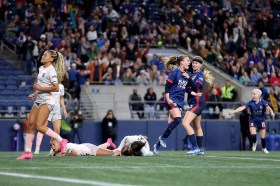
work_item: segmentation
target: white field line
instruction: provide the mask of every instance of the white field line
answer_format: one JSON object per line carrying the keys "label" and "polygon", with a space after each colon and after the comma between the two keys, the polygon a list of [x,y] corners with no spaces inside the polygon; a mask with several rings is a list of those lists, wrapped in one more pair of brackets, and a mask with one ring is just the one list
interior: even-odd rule
{"label": "white field line", "polygon": [[35,175],[27,174],[3,172],[0,172],[0,175],[7,176],[17,177],[24,178],[36,179],[47,180],[59,182],[71,183],[82,184],[90,185],[101,186],[133,186],[131,185],[121,184],[109,183],[96,181],[90,180],[85,180],[69,178],[58,177],[46,176]]}

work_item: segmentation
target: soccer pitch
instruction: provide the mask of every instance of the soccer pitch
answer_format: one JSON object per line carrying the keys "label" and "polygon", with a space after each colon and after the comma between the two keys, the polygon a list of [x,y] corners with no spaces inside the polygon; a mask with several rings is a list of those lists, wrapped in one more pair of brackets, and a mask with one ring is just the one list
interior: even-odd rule
{"label": "soccer pitch", "polygon": [[21,153],[9,152],[0,152],[0,186],[12,186],[16,185],[25,186],[36,186],[40,185],[44,186],[57,185],[89,185],[112,186],[141,185],[151,185],[158,186],[165,185],[172,186],[191,185],[200,186],[211,185],[215,186],[219,185],[242,186],[240,185],[280,186],[280,152],[272,152],[268,155],[261,152],[240,152],[236,151],[232,152],[228,151],[224,152],[220,151],[207,151],[205,155],[197,156],[186,156],[186,151],[161,151],[159,155],[152,157],[75,157],[48,157],[46,152],[34,156],[33,160],[17,161],[14,159]]}

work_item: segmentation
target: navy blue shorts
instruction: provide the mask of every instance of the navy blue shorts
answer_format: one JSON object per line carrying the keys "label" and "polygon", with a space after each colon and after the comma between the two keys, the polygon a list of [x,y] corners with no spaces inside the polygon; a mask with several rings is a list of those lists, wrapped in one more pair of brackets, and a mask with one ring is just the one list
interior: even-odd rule
{"label": "navy blue shorts", "polygon": [[181,111],[182,109],[178,104],[173,102],[173,104],[168,104],[166,103],[168,110],[170,110],[174,108],[179,108]]}
{"label": "navy blue shorts", "polygon": [[266,129],[266,122],[264,121],[251,121],[250,119],[250,125],[249,123],[250,127],[254,127],[258,129]]}
{"label": "navy blue shorts", "polygon": [[189,106],[189,111],[192,112],[198,116],[200,116],[201,115],[204,108],[205,108],[205,104],[202,104],[198,105],[189,105],[190,107]]}

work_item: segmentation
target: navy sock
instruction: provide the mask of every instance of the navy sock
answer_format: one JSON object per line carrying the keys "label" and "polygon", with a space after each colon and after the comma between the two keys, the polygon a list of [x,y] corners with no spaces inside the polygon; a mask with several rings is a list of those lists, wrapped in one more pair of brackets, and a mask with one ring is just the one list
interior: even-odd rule
{"label": "navy sock", "polygon": [[266,148],[266,139],[265,138],[261,138],[261,144],[263,149]]}
{"label": "navy sock", "polygon": [[190,143],[193,145],[191,146],[195,148],[196,146],[197,148],[197,143],[196,139],[195,134],[191,134],[193,135],[188,135],[188,137],[190,141]]}
{"label": "navy sock", "polygon": [[252,134],[251,136],[253,144],[254,143],[256,143],[256,134]]}
{"label": "navy sock", "polygon": [[167,138],[168,138],[174,128],[175,129],[181,122],[181,118],[179,117],[178,117],[174,118],[174,119],[167,127],[162,136],[162,137],[166,139]]}
{"label": "navy sock", "polygon": [[203,136],[196,136],[197,144],[199,148],[203,148],[202,147]]}

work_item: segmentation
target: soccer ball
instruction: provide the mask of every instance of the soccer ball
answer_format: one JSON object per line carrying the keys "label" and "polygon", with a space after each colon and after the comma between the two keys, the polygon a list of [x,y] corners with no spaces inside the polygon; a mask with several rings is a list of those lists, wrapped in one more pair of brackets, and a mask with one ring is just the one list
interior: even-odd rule
{"label": "soccer ball", "polygon": [[16,122],[13,126],[13,128],[16,132],[17,131],[20,129],[20,125],[17,123]]}

